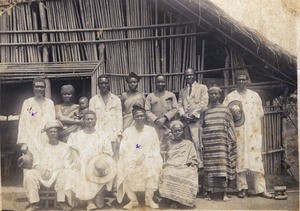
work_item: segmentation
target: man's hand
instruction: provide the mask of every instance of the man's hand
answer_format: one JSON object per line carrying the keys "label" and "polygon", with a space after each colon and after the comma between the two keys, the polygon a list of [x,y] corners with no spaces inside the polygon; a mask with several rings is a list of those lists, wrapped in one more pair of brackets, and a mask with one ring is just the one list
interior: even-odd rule
{"label": "man's hand", "polygon": [[167,119],[165,116],[157,119],[156,119],[154,123],[161,127],[162,127],[165,122]]}
{"label": "man's hand", "polygon": [[192,114],[183,114],[181,117],[182,120],[186,122],[189,122],[193,120],[193,119],[190,115]]}
{"label": "man's hand", "polygon": [[196,119],[195,115],[191,114],[188,114],[188,117],[191,118],[192,122],[193,121]]}
{"label": "man's hand", "polygon": [[51,178],[52,174],[50,171],[43,169],[38,170],[40,171],[41,175],[44,180],[49,180]]}

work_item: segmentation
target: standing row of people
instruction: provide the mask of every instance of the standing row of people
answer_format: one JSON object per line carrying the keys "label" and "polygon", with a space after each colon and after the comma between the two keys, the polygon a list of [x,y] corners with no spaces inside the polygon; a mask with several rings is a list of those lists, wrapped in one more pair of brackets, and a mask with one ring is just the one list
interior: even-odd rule
{"label": "standing row of people", "polygon": [[[229,200],[227,193],[227,185],[234,179],[237,171],[237,187],[239,191],[238,197],[245,197],[248,189],[245,172],[249,170],[254,172],[256,193],[269,198],[266,188],[262,160],[260,152],[262,138],[259,126],[263,113],[261,100],[257,94],[247,88],[248,75],[244,72],[237,74],[237,89],[226,97],[223,104],[220,103],[221,89],[217,87],[211,87],[208,91],[205,85],[197,83],[194,69],[189,68],[183,72],[188,85],[179,92],[178,102],[174,93],[166,90],[165,75],[159,74],[155,77],[156,91],[150,94],[145,98],[143,94],[137,91],[138,83],[141,78],[132,72],[126,80],[130,89],[122,94],[120,98],[110,92],[110,78],[104,74],[98,77],[99,94],[91,98],[87,107],[88,98],[81,98],[78,105],[71,101],[75,89],[70,85],[62,86],[61,93],[64,103],[54,107],[52,100],[44,98],[45,82],[40,79],[34,79],[33,86],[35,97],[24,101],[20,117],[18,143],[27,145],[30,151],[36,151],[37,145],[33,140],[44,140],[39,130],[44,129],[47,134],[48,144],[56,146],[56,142],[51,142],[49,124],[55,124],[55,128],[59,128],[60,137],[55,138],[67,143],[66,168],[70,170],[66,181],[63,189],[69,199],[74,192],[76,197],[87,202],[87,209],[104,207],[103,194],[105,187],[110,191],[114,186],[117,191],[117,199],[120,203],[126,193],[130,201],[123,209],[131,209],[139,205],[135,193],[137,191],[145,191],[145,204],[153,208],[159,208],[153,200],[153,194],[159,188],[161,196],[170,199],[174,209],[179,203],[193,207],[198,189],[198,175],[197,170],[204,168],[204,182],[205,198],[211,200],[212,193],[219,191],[223,192],[223,201]],[[96,169],[93,174],[100,178],[107,176],[108,172],[113,172],[113,162],[108,163],[109,156],[113,156],[117,166],[117,179],[108,181],[91,180],[86,171],[89,162],[89,169]],[[40,172],[40,178],[51,178],[51,174],[34,163],[33,168]],[[160,152],[167,150],[167,159],[163,165]],[[33,194],[28,194],[30,203],[35,205],[37,199],[31,200]],[[56,118],[64,124],[62,128],[59,122],[54,123]],[[147,118],[150,125],[145,125]],[[29,177],[24,174],[27,182]],[[110,166],[111,170],[107,172]]]}

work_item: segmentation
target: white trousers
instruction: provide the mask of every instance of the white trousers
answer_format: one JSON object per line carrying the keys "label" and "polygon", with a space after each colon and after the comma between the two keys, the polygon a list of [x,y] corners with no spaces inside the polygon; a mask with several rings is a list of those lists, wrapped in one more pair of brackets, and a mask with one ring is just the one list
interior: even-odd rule
{"label": "white trousers", "polygon": [[[251,175],[253,176],[254,180],[254,184],[255,194],[257,194],[262,193],[266,191],[266,183],[264,174],[260,172],[251,171]],[[240,191],[243,189],[248,189],[248,187],[246,171],[238,173],[237,172],[236,181],[238,191]]]}
{"label": "white trousers", "polygon": [[[31,170],[26,170],[26,172],[24,172],[24,180],[23,182],[24,188],[26,192],[27,197],[30,203],[36,203],[40,201],[39,193],[40,185],[43,184],[43,180],[41,175],[39,171],[34,169],[29,169]],[[60,202],[64,202],[65,200],[65,194],[64,190],[65,178],[66,178],[63,171],[57,175],[55,182],[54,180],[54,189],[57,193],[57,201]]]}

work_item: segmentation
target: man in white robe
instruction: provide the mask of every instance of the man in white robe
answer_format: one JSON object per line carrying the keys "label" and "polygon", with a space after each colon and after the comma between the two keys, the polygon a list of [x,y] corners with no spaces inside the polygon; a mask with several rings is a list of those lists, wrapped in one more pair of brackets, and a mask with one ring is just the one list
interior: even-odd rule
{"label": "man in white robe", "polygon": [[251,171],[254,177],[254,183],[255,193],[263,197],[268,198],[272,198],[272,196],[267,192],[262,157],[261,153],[262,143],[262,129],[261,131],[262,120],[264,113],[261,99],[257,93],[251,90],[247,89],[248,79],[247,72],[243,71],[239,71],[236,75],[237,90],[233,91],[225,97],[223,104],[227,106],[231,101],[236,100],[240,101],[245,115],[245,120],[244,124],[240,126],[235,128],[236,135],[237,141],[237,187],[239,192],[238,196],[241,198],[244,198],[248,190],[248,186],[246,178],[246,174],[247,170]]}
{"label": "man in white robe", "polygon": [[33,81],[33,87],[34,97],[29,98],[24,101],[20,115],[18,133],[17,144],[23,145],[26,144],[30,150],[32,148],[32,144],[33,140],[40,140],[41,132],[47,122],[55,120],[55,109],[53,101],[44,97],[46,85],[45,79],[41,78],[35,78]]}
{"label": "man in white robe", "polygon": [[158,188],[159,177],[162,167],[163,162],[160,153],[160,144],[156,130],[152,127],[145,125],[145,110],[139,105],[134,104],[132,112],[135,121],[135,125],[128,128],[124,131],[122,140],[120,146],[120,150],[118,166],[117,181],[117,199],[120,204],[126,192],[130,202],[122,208],[130,210],[139,205],[135,192],[140,191],[145,192],[145,205],[157,210],[158,206],[153,200],[153,194]]}
{"label": "man in white robe", "polygon": [[67,146],[65,143],[58,141],[59,132],[62,128],[62,125],[59,121],[56,120],[48,122],[45,126],[45,130],[48,136],[41,136],[46,139],[40,140],[36,140],[34,145],[35,147],[31,149],[33,156],[33,164],[32,169],[25,169],[24,174],[24,187],[30,204],[27,210],[36,210],[37,204],[40,200],[39,195],[39,190],[41,185],[49,188],[53,186],[57,193],[57,201],[61,202],[63,206],[67,207],[67,205],[63,204],[65,201],[65,195],[64,188],[66,175],[65,166],[64,160],[67,153]]}
{"label": "man in white robe", "polygon": [[110,92],[110,78],[106,75],[102,75],[98,77],[98,86],[100,90],[100,94],[93,96],[90,100],[89,105],[89,109],[95,112],[97,116],[97,124],[96,126],[97,130],[104,131],[107,133],[111,141],[112,147],[116,157],[118,148],[119,138],[122,133],[123,126],[122,111],[121,101],[119,97],[115,95]]}
{"label": "man in white robe", "polygon": [[[102,131],[98,131],[95,127],[97,119],[95,112],[90,110],[85,112],[83,118],[84,125],[84,129],[70,134],[67,144],[69,146],[70,164],[72,169],[69,173],[65,188],[65,190],[69,190],[73,191],[78,199],[82,200],[87,202],[87,210],[89,210],[103,207],[105,205],[103,199],[103,192],[105,189],[105,185],[109,190],[111,189],[113,180],[108,183],[101,184],[91,181],[87,178],[86,171],[87,165],[90,160],[97,156],[101,154],[106,154],[113,157],[113,154],[110,140],[107,134]],[[97,194],[97,200],[95,198]]]}

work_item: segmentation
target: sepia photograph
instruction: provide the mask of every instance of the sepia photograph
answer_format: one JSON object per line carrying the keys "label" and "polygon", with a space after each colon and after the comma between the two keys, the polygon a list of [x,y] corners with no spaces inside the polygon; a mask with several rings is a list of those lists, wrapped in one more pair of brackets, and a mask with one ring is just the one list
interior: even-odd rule
{"label": "sepia photograph", "polygon": [[298,84],[300,69],[300,0],[27,0],[0,0],[0,101],[1,191],[0,210],[26,211],[41,210],[208,210],[299,210]]}

